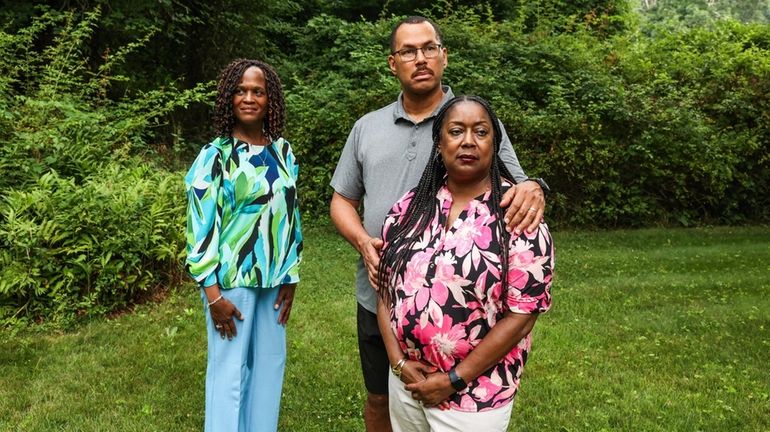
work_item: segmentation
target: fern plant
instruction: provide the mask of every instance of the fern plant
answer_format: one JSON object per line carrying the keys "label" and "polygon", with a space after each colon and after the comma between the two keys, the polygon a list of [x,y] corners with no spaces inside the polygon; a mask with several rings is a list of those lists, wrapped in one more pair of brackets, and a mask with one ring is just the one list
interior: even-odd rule
{"label": "fern plant", "polygon": [[152,34],[121,48],[99,65],[88,65],[84,52],[101,14],[98,8],[78,18],[71,13],[42,8],[30,26],[15,34],[0,32],[0,55],[9,60],[0,64],[0,325],[38,321],[60,326],[128,306],[179,280],[183,243],[184,201],[181,175],[162,168],[147,141],[152,139],[152,130],[172,111],[192,103],[210,103],[212,84],[208,82],[188,91],[176,91],[172,83],[166,88],[113,100],[105,97],[112,82],[129,78],[111,75],[112,67],[149,40]]}

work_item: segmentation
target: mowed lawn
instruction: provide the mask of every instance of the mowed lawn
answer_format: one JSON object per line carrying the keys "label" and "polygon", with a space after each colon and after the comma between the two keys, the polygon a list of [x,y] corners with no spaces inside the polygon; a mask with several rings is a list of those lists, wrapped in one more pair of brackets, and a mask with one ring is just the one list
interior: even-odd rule
{"label": "mowed lawn", "polygon": [[[514,410],[510,431],[770,431],[770,227],[701,229],[659,229],[601,232],[556,232],[557,262],[553,310],[539,319],[534,332],[534,345]],[[203,310],[196,290],[190,285],[157,305],[146,305],[114,319],[93,321],[67,333],[4,330],[0,342],[0,431],[194,431],[202,429],[205,346]],[[288,334],[289,352],[280,427],[281,431],[362,431],[361,411],[364,395],[356,344],[352,249],[328,228],[307,229],[305,264]]]}

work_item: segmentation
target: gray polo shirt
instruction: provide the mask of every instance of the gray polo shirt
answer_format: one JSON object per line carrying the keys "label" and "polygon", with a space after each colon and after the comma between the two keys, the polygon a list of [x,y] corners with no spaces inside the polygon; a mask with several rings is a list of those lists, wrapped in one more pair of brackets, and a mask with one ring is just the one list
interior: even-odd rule
{"label": "gray polo shirt", "polygon": [[[337,193],[349,199],[362,201],[364,210],[363,225],[368,234],[374,237],[380,237],[384,219],[394,203],[410,190],[416,186],[426,166],[432,147],[432,129],[434,118],[441,106],[454,97],[451,88],[443,86],[444,96],[440,105],[432,114],[419,123],[413,122],[403,109],[403,92],[394,103],[365,115],[356,122],[348,137],[330,184]],[[356,281],[358,303],[371,312],[376,312],[376,295],[368,280],[367,272],[362,259],[359,258]],[[499,155],[517,182],[527,178],[520,165],[504,128]]]}

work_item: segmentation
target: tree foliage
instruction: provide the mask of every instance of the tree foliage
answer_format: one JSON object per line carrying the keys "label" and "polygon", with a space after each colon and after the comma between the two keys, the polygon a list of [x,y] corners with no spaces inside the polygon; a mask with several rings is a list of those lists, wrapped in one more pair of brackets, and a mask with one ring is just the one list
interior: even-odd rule
{"label": "tree foliage", "polygon": [[[101,314],[129,304],[152,293],[158,285],[179,279],[178,263],[183,244],[181,225],[184,221],[181,178],[152,162],[160,159],[148,153],[148,142],[154,139],[153,128],[157,121],[175,108],[206,99],[210,92],[201,87],[182,92],[150,91],[130,99],[113,100],[106,97],[112,83],[127,79],[111,73],[115,62],[142,45],[142,40],[119,51],[95,68],[89,67],[84,53],[100,15],[98,8],[78,19],[74,14],[45,11],[19,34],[0,33],[0,52],[6,60],[0,67],[0,263],[0,318],[7,323],[37,317],[67,322],[80,315]],[[50,41],[38,49],[30,49],[42,40]]]}
{"label": "tree foliage", "polygon": [[257,57],[276,65],[285,87],[288,117],[287,135],[300,162],[301,210],[309,217],[326,214],[331,191],[328,184],[350,128],[359,116],[394,101],[400,88],[386,64],[389,31],[402,15],[425,14],[439,22],[450,57],[444,80],[458,94],[478,94],[490,100],[504,123],[527,174],[545,177],[555,193],[548,198],[547,218],[553,225],[603,227],[758,222],[770,221],[770,28],[767,23],[768,0],[642,0],[624,1],[507,0],[478,4],[464,0],[367,2],[307,0],[241,2],[89,0],[80,2],[48,2],[46,6],[10,1],[0,13],[0,210],[0,317],[6,321],[37,318],[67,320],[120,308],[179,278],[185,208],[180,177],[202,144],[212,139],[209,119],[214,81],[220,68],[236,57]]}
{"label": "tree foliage", "polygon": [[[644,27],[609,37],[581,18],[559,32],[523,32],[520,21],[496,21],[488,8],[460,8],[437,20],[443,30],[450,57],[444,80],[457,93],[481,94],[493,102],[528,173],[546,177],[556,193],[549,200],[548,216],[560,224],[591,226],[637,226],[661,223],[689,225],[706,222],[734,223],[747,220],[767,220],[767,201],[768,179],[767,127],[768,45],[769,30],[766,25],[746,25],[730,20],[718,21],[708,28],[686,28],[655,38],[641,37]],[[359,115],[393,101],[398,86],[386,67],[387,47],[383,36],[395,20],[347,22],[338,18],[324,17],[310,21],[300,43],[317,54],[304,59],[289,77],[290,130],[303,166],[302,192],[307,209],[324,212],[330,192],[327,185],[349,128]]]}
{"label": "tree foliage", "polygon": [[640,0],[639,9],[647,20],[654,23],[661,23],[674,28],[682,26],[690,27],[708,25],[716,20],[731,19],[746,23],[770,23],[770,0]]}

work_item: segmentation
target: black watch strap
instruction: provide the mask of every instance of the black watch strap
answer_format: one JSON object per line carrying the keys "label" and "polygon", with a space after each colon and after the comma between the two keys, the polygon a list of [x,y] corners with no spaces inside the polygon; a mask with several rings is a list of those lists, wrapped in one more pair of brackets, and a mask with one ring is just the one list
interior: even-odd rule
{"label": "black watch strap", "polygon": [[540,186],[543,191],[545,195],[547,195],[551,192],[550,188],[543,178],[538,177],[536,178],[529,178],[525,179],[528,181],[532,181],[536,182]]}
{"label": "black watch strap", "polygon": [[456,373],[455,368],[451,368],[448,374],[452,387],[458,392],[463,390],[467,387],[467,383]]}

